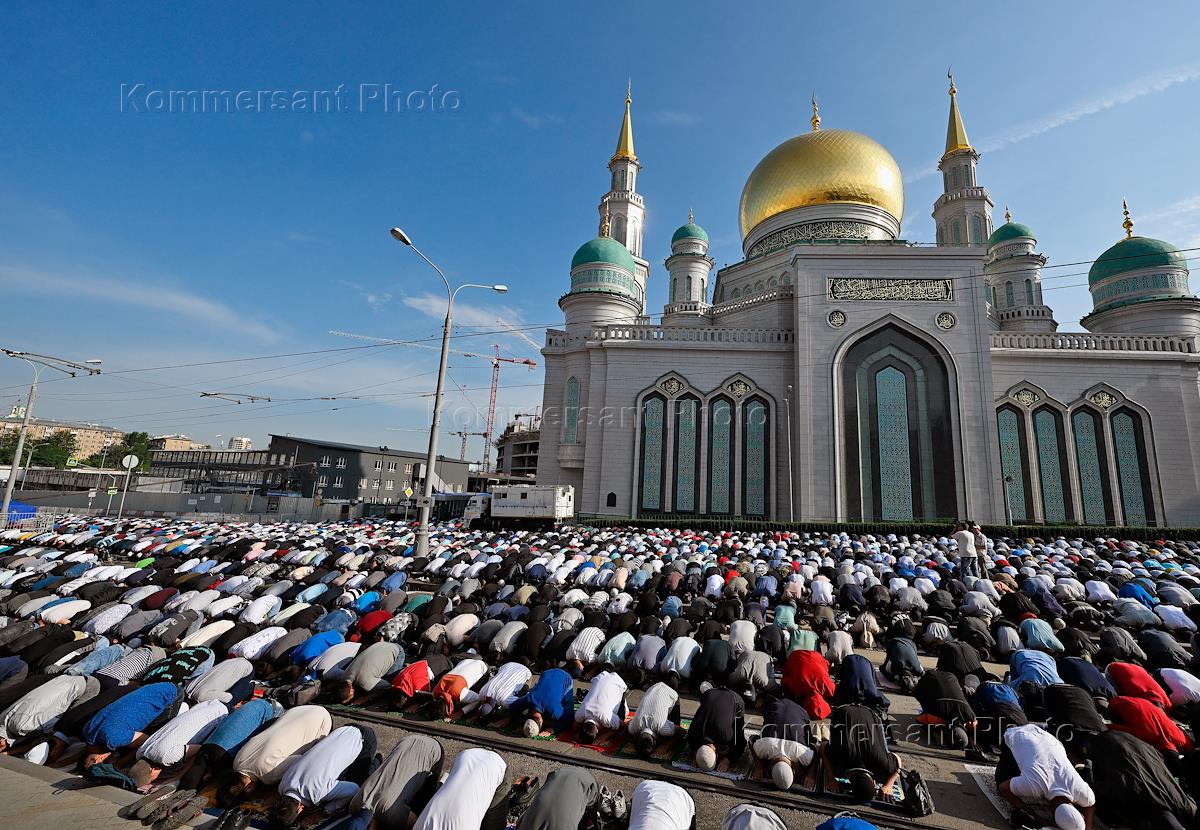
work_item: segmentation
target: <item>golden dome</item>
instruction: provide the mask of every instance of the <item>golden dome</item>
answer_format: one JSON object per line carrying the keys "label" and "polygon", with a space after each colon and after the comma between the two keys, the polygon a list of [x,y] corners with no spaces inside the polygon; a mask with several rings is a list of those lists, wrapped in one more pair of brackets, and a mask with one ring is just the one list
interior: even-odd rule
{"label": "golden dome", "polygon": [[742,194],[739,213],[740,226],[744,238],[762,221],[792,209],[820,204],[843,203],[874,206],[888,213],[899,223],[903,216],[903,184],[899,166],[885,148],[870,138],[852,131],[836,129],[817,129],[785,141],[763,158],[749,176]]}

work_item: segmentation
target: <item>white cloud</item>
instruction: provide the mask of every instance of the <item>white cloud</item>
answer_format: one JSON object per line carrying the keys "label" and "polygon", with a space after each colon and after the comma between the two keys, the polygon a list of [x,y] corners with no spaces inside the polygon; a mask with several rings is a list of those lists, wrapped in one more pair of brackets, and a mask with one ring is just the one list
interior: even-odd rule
{"label": "white cloud", "polygon": [[6,292],[67,298],[76,303],[83,300],[137,307],[161,315],[174,315],[230,331],[236,331],[262,341],[271,342],[279,340],[279,334],[274,328],[250,316],[247,312],[178,288],[156,285],[142,279],[110,279],[93,275],[76,274],[72,275],[0,265],[0,284]]}
{"label": "white cloud", "polygon": [[375,311],[379,311],[386,307],[391,300],[393,296],[390,292],[371,289],[358,283],[345,280],[338,280],[338,283],[353,290]]}
{"label": "white cloud", "polygon": [[665,110],[654,111],[649,116],[650,123],[658,126],[675,127],[688,127],[696,125],[700,120],[699,116],[689,112]]}
{"label": "white cloud", "polygon": [[[495,332],[497,338],[514,338],[522,343],[523,348],[531,345],[535,348],[540,348],[535,339],[541,335],[540,331],[526,332],[513,330],[527,328],[522,325],[521,312],[509,306],[479,306],[457,300],[454,307],[454,324],[477,328]],[[404,304],[436,320],[443,320],[446,309],[446,301],[444,296],[431,293],[407,296],[403,300]],[[474,338],[482,342],[484,338]],[[502,330],[509,333],[503,335]]]}
{"label": "white cloud", "polygon": [[1138,226],[1137,231],[1145,229],[1149,235],[1164,239],[1182,248],[1193,248],[1200,247],[1200,195],[1194,195],[1175,202],[1161,209],[1140,215],[1134,209],[1133,217]]}
{"label": "white cloud", "polygon": [[[1052,113],[1019,124],[1007,132],[990,138],[976,145],[981,152],[994,152],[1078,121],[1089,116],[1129,103],[1142,97],[1164,91],[1174,86],[1200,79],[1200,64],[1187,64],[1141,77],[1116,87]],[[921,180],[936,174],[936,164],[927,164],[918,172],[905,178],[908,183]]]}
{"label": "white cloud", "polygon": [[552,114],[532,114],[518,107],[513,107],[510,111],[511,115],[522,123],[528,128],[536,130],[548,125],[561,123],[563,119],[560,116]]}

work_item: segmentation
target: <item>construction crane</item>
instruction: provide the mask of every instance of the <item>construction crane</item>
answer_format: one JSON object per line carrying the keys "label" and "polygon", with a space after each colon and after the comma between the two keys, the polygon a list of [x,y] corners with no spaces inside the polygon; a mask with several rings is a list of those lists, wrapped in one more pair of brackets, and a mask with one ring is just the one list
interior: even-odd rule
{"label": "construction crane", "polygon": [[460,455],[460,461],[465,461],[468,438],[470,436],[482,436],[486,438],[488,434],[485,432],[455,431],[448,434],[461,436]]}
{"label": "construction crane", "polygon": [[[494,354],[490,355],[452,350],[453,354],[465,357],[486,359],[492,361],[492,375],[488,410],[484,432],[470,434],[482,434],[484,439],[483,471],[490,471],[491,453],[493,442],[495,412],[499,379],[500,363],[525,365],[531,372],[538,364],[531,359],[502,357],[499,345],[493,345]],[[329,331],[331,335],[379,343],[387,345],[406,346],[427,349],[432,348],[423,344],[339,331]],[[462,435],[464,457],[467,438]]]}

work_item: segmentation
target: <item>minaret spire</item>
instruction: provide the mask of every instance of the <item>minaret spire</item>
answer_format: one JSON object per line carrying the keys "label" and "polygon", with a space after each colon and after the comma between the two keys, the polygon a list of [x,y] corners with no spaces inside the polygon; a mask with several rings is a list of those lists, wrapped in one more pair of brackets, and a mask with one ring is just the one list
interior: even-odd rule
{"label": "minaret spire", "polygon": [[1005,208],[1005,219],[1006,223],[1012,223],[1012,216],[1008,206],[1006,203]]}
{"label": "minaret spire", "polygon": [[948,70],[950,105],[945,152],[943,158],[955,152],[963,150],[974,151],[967,136],[965,128],[957,103],[956,95],[957,91],[951,69]]}
{"label": "minaret spire", "polygon": [[1126,238],[1132,238],[1132,231],[1134,224],[1128,208],[1127,201],[1123,198],[1123,209],[1124,219],[1122,226],[1125,230],[1126,234]]}
{"label": "minaret spire", "polygon": [[811,102],[812,108],[812,115],[810,122],[813,132],[820,131],[821,118],[819,114],[817,97],[814,89],[812,96]]}
{"label": "minaret spire", "polygon": [[607,204],[606,204],[600,225],[599,232],[600,237],[610,237],[610,213]]}
{"label": "minaret spire", "polygon": [[634,147],[631,120],[631,78],[627,85],[627,94],[625,100],[625,108],[616,149],[612,160],[625,159],[636,161],[637,157],[634,151]]}

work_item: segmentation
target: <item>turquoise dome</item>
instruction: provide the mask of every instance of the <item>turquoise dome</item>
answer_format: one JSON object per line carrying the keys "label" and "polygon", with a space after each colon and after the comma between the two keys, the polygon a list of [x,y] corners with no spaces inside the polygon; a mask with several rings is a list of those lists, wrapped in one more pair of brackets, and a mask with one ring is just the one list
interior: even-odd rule
{"label": "turquoise dome", "polygon": [[1112,246],[1096,259],[1089,271],[1089,285],[1094,285],[1111,276],[1142,269],[1156,267],[1163,267],[1187,270],[1187,258],[1172,245],[1164,241],[1138,236],[1133,236],[1121,240]]}
{"label": "turquoise dome", "polygon": [[596,263],[612,265],[625,270],[631,274],[635,273],[635,264],[632,256],[626,247],[611,237],[598,237],[582,245],[573,256],[571,264],[572,270],[580,265]]}
{"label": "turquoise dome", "polygon": [[995,229],[987,241],[988,248],[996,244],[1020,238],[1035,238],[1031,229],[1026,225],[1009,221]]}
{"label": "turquoise dome", "polygon": [[706,245],[709,241],[709,238],[705,230],[691,221],[676,230],[671,239],[671,245],[681,240],[688,239],[695,239],[702,240]]}

